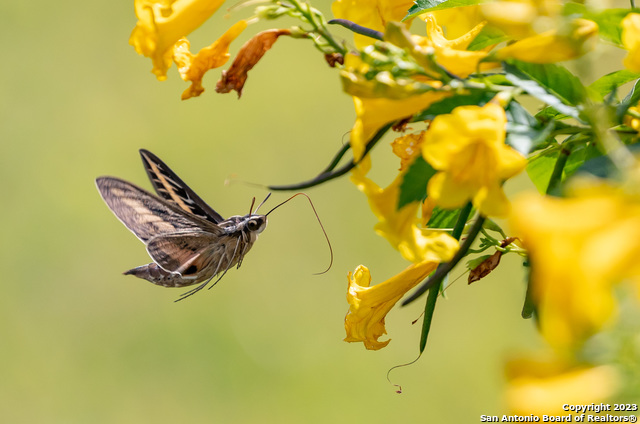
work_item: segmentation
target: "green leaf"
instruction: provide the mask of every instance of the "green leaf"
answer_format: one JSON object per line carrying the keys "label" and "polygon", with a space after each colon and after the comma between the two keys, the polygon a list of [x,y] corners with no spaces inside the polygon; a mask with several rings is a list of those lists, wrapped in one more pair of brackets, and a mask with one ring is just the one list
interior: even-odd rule
{"label": "green leaf", "polygon": [[575,106],[583,102],[586,96],[586,91],[581,81],[568,70],[560,65],[554,64],[533,64],[520,61],[513,61],[507,65],[507,68],[513,70],[514,68],[538,83],[548,91],[561,99],[567,104]]}
{"label": "green leaf", "polygon": [[512,86],[513,84],[509,81],[507,79],[504,73],[495,73],[493,74],[486,75],[481,78],[471,78],[470,80],[474,82],[489,82],[497,85]]}
{"label": "green leaf", "polygon": [[[595,176],[604,177],[611,175],[613,169],[613,165],[608,158],[604,157],[600,151],[593,142],[579,144],[575,143],[571,149],[571,153],[568,158],[564,166],[561,181],[564,182],[578,172],[586,172]],[[538,190],[542,193],[546,192],[554,167],[559,155],[559,150],[554,150],[537,158],[529,163],[527,167],[527,172],[530,178]]]}
{"label": "green leaf", "polygon": [[621,36],[622,29],[621,22],[628,13],[633,11],[629,9],[606,9],[598,13],[588,13],[584,15],[584,18],[592,20],[598,24],[599,30],[599,36],[604,39],[620,46],[622,45]]}
{"label": "green leaf", "polygon": [[585,173],[600,178],[608,178],[613,177],[617,173],[617,169],[613,162],[609,158],[608,156],[601,155],[585,162],[574,173]]}
{"label": "green leaf", "polygon": [[467,6],[480,4],[489,1],[487,0],[415,0],[414,5],[408,10],[407,15],[402,20],[404,21],[424,13],[451,8]]}
{"label": "green leaf", "polygon": [[517,61],[513,61],[504,65],[507,79],[528,93],[551,106],[559,112],[570,116],[579,119],[579,110],[573,106],[581,103],[585,97],[586,90],[579,80],[565,68],[558,65],[548,64],[544,65],[534,64]]}
{"label": "green leaf", "polygon": [[617,122],[620,123],[630,106],[635,106],[640,100],[640,80],[635,83],[633,88],[617,107],[616,110],[616,114]]}
{"label": "green leaf", "polygon": [[450,113],[457,107],[471,105],[483,105],[493,98],[496,93],[489,92],[482,90],[470,90],[469,94],[465,95],[458,95],[446,98],[438,102],[434,103],[428,108],[413,117],[414,122],[434,119],[437,115]]}
{"label": "green leaf", "polygon": [[559,121],[565,119],[572,118],[569,116],[561,113],[549,106],[540,110],[535,116],[538,119],[544,122],[555,121]]}
{"label": "green leaf", "polygon": [[485,48],[508,40],[511,38],[502,31],[494,27],[490,26],[485,26],[469,45],[467,50],[474,51],[480,50]]}
{"label": "green leaf", "polygon": [[552,120],[546,125],[542,125],[523,107],[517,101],[512,101],[506,109],[507,123],[507,130],[506,143],[525,156],[526,156],[532,151],[540,148],[539,145],[544,142],[553,130],[555,125]]}
{"label": "green leaf", "polygon": [[503,238],[506,238],[506,235],[503,229],[496,222],[492,220],[487,218],[483,226],[484,229],[487,230],[499,233]]}
{"label": "green leaf", "polygon": [[557,159],[559,154],[559,150],[553,150],[540,156],[533,160],[527,165],[526,171],[530,179],[541,194],[545,194]]}
{"label": "green leaf", "polygon": [[456,224],[459,214],[459,209],[451,210],[447,210],[436,206],[433,211],[430,219],[427,224],[427,228],[438,229],[449,229],[453,228]]}
{"label": "green leaf", "polygon": [[595,144],[596,143],[590,143],[586,144],[581,144],[573,148],[563,170],[563,181],[572,176],[585,162],[597,157],[602,156],[602,154]]}
{"label": "green leaf", "polygon": [[521,313],[522,318],[529,319],[535,316],[537,319],[537,309],[535,304],[533,300],[532,291],[532,285],[531,272],[529,263],[527,258],[527,260],[523,262],[523,267],[526,273],[526,281],[527,287],[523,307]]}
{"label": "green leaf", "polygon": [[428,181],[436,172],[423,158],[421,155],[416,157],[404,176],[399,188],[400,189],[397,208],[398,210],[406,205],[416,201],[422,201],[426,196],[426,190]]}
{"label": "green leaf", "polygon": [[[594,151],[590,151],[588,147],[585,153],[585,158],[584,163],[575,170],[574,174],[586,173],[599,178],[617,179],[622,176],[618,169],[607,155],[603,155],[593,146]],[[636,156],[640,151],[640,143],[625,146]]]}
{"label": "green leaf", "polygon": [[620,86],[636,79],[640,78],[640,73],[633,72],[628,70],[618,70],[603,76],[588,86],[592,91],[600,96],[600,98],[603,98],[615,90],[617,90]]}
{"label": "green leaf", "polygon": [[541,128],[534,128],[523,125],[507,123],[507,129],[506,144],[512,147],[524,156],[527,156],[530,152],[541,149],[544,145],[544,143],[554,129],[555,125],[551,122]]}
{"label": "green leaf", "polygon": [[538,121],[521,105],[516,101],[511,101],[505,110],[508,121],[517,124],[525,125],[533,127],[539,125]]}

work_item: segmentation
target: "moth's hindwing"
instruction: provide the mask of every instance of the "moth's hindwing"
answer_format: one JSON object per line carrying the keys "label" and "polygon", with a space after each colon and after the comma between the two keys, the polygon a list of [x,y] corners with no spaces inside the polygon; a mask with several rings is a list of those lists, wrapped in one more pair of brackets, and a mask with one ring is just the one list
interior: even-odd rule
{"label": "moth's hindwing", "polygon": [[152,259],[165,270],[170,272],[179,273],[184,276],[192,276],[201,272],[211,265],[214,258],[213,252],[218,244],[220,237],[215,235],[202,232],[190,233],[183,234],[179,233],[159,236],[152,238],[147,245],[147,250]]}

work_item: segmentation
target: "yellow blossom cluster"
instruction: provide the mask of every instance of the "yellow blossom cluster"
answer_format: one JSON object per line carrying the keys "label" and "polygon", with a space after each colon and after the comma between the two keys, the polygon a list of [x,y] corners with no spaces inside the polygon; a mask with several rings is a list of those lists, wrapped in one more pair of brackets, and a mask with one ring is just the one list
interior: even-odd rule
{"label": "yellow blossom cluster", "polygon": [[152,61],[153,67],[152,71],[160,81],[167,78],[167,71],[173,62],[175,62],[183,79],[192,82],[192,86],[183,94],[183,99],[198,95],[203,91],[201,81],[205,73],[209,70],[224,65],[230,57],[228,52],[230,43],[247,27],[246,21],[240,21],[234,25],[217,40],[208,47],[203,48],[196,54],[190,53],[190,44],[185,37],[205,22],[223,4],[224,0],[207,1],[199,0],[171,0],[167,1],[141,0],[135,0],[135,9],[138,20],[129,40],[139,54],[149,57]]}

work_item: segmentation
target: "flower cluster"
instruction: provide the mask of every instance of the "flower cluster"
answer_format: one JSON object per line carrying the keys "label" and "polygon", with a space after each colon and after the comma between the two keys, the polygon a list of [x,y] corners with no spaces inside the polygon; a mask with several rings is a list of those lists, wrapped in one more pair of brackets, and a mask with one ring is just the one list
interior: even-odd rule
{"label": "flower cluster", "polygon": [[[640,191],[640,163],[635,153],[640,121],[640,12],[632,9],[593,9],[579,2],[519,0],[454,2],[450,1],[416,2],[404,0],[336,0],[331,8],[335,19],[327,21],[317,9],[296,0],[266,0],[259,3],[254,16],[230,26],[217,41],[193,55],[185,36],[202,24],[221,6],[222,1],[186,0],[135,0],[138,23],[129,40],[138,52],[152,59],[154,75],[163,80],[174,62],[182,78],[192,84],[183,94],[183,99],[201,95],[203,74],[228,62],[231,43],[255,20],[276,20],[285,15],[301,21],[301,26],[268,30],[254,36],[240,49],[230,68],[223,72],[215,91],[241,93],[249,72],[281,35],[311,41],[337,73],[345,93],[352,97],[356,115],[348,143],[320,176],[300,184],[269,187],[273,190],[297,189],[321,184],[346,174],[365,197],[378,221],[374,228],[408,263],[406,268],[384,281],[373,285],[370,269],[361,264],[348,274],[346,341],[362,343],[369,350],[387,347],[385,319],[396,303],[412,303],[428,290],[420,350],[424,349],[443,279],[461,259],[468,256],[469,282],[476,282],[491,272],[506,254],[525,258],[523,277],[526,296],[522,316],[535,319],[550,352],[535,359],[515,358],[507,366],[507,400],[515,412],[554,413],[558,397],[569,403],[599,402],[614,394],[638,390],[637,382],[621,380],[625,361],[613,360],[630,337],[620,305],[630,300],[636,312],[640,279]],[[573,69],[590,69],[594,49],[603,39],[609,48],[627,51],[620,68],[587,85],[583,75],[572,73],[564,62],[578,63]],[[369,153],[384,136],[395,132],[389,152],[400,158],[398,174],[384,189],[369,178],[372,162]],[[503,186],[524,170],[538,192],[522,194],[510,200]],[[328,30],[335,24],[352,30],[354,39],[339,40]],[[505,232],[491,218],[508,218]],[[615,336],[610,343],[598,343],[598,339]],[[348,151],[352,157],[339,167]]]}

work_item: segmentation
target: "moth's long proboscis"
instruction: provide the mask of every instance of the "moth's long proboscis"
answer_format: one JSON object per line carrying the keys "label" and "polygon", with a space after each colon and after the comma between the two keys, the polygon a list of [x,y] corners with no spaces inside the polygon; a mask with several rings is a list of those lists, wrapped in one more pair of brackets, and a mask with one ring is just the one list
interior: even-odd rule
{"label": "moth's long proboscis", "polygon": [[281,206],[298,196],[301,195],[305,196],[309,202],[312,209],[321,228],[327,242],[330,252],[330,263],[327,269],[319,273],[314,273],[314,275],[319,275],[323,274],[327,272],[331,269],[334,259],[332,247],[328,236],[324,227],[314,206],[309,196],[306,193],[300,192],[293,195],[284,201],[274,207],[264,215],[267,216],[276,209]]}

